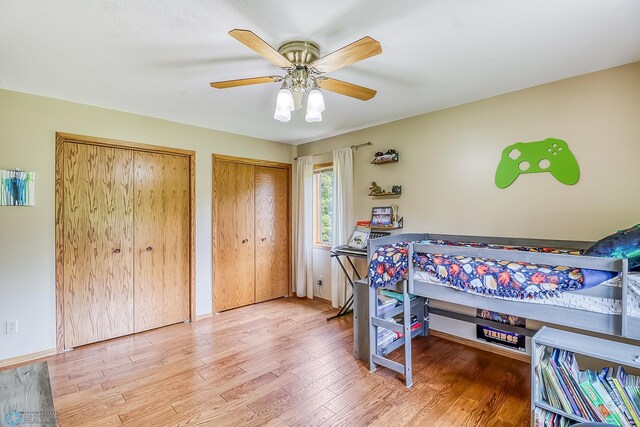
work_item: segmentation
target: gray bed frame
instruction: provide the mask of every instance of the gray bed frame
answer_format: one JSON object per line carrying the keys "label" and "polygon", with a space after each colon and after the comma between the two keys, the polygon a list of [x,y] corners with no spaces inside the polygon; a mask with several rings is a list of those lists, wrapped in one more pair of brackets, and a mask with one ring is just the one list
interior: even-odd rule
{"label": "gray bed frame", "polygon": [[[409,262],[408,278],[394,287],[405,294],[403,307],[404,325],[393,323],[377,314],[377,289],[369,286],[370,340],[370,370],[375,370],[380,365],[405,375],[405,386],[412,386],[412,371],[411,338],[417,335],[429,335],[429,313],[436,314],[481,324],[495,323],[460,314],[429,308],[428,300],[432,299],[477,308],[506,313],[546,323],[575,328],[583,330],[639,340],[640,336],[640,318],[628,316],[627,294],[628,284],[628,260],[607,258],[480,248],[410,243],[408,256],[411,261],[414,252],[456,255],[519,262],[618,272],[622,274],[622,287],[600,286],[578,292],[588,295],[614,298],[622,301],[622,314],[604,314],[560,306],[529,303],[483,296],[449,287],[422,282],[415,279],[413,262]],[[467,242],[490,243],[500,245],[546,247],[569,249],[587,249],[594,242],[451,235],[424,233],[398,234],[372,240],[368,248],[369,261],[378,247],[405,241],[413,242],[425,240],[445,240]],[[405,334],[400,345],[404,344],[405,365],[385,357],[387,352],[380,353],[377,344],[377,327],[383,327]],[[408,294],[423,298],[424,326],[418,331],[411,332],[409,319],[412,312],[412,305]],[[500,329],[533,335],[533,331],[501,324]]]}

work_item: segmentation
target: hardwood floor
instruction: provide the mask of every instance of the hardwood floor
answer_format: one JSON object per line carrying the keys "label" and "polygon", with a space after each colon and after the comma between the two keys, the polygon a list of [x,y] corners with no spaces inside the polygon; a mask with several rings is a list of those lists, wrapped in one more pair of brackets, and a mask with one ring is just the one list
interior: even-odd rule
{"label": "hardwood floor", "polygon": [[237,309],[192,324],[180,324],[81,348],[48,359],[55,404],[61,426],[105,426],[112,425],[157,426],[205,425],[214,426],[371,426],[529,426],[529,365],[524,363],[435,337],[416,338],[414,349],[414,387],[407,389],[395,374],[383,368],[374,373],[352,356],[352,316],[327,322],[325,317],[334,311],[323,302],[290,298],[276,300]]}

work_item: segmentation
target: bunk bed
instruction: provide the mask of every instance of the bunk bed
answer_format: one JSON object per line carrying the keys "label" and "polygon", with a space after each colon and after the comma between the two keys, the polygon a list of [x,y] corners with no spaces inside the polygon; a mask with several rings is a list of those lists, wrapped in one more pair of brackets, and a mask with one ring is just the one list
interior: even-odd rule
{"label": "bunk bed", "polygon": [[[559,248],[569,250],[583,250],[589,248],[594,242],[465,236],[423,233],[419,234],[398,234],[370,241],[368,252],[370,262],[380,248],[387,248],[391,245],[405,244],[408,269],[392,287],[402,292],[404,298],[402,306],[403,325],[378,315],[377,306],[378,300],[376,285],[369,276],[370,350],[370,369],[374,370],[379,366],[384,366],[405,375],[406,386],[412,386],[411,338],[417,335],[428,335],[429,325],[429,313],[485,325],[490,321],[443,310],[429,308],[428,300],[437,300],[477,308],[505,313],[529,319],[593,332],[640,340],[640,307],[637,287],[630,287],[630,276],[627,259],[618,259],[571,255],[566,251],[558,253],[533,252],[513,249],[516,247]],[[415,254],[471,258],[479,260],[499,260],[504,262],[548,266],[563,266],[572,269],[612,272],[615,277],[602,285],[561,293],[550,292],[551,296],[517,299],[477,293],[474,289],[452,285],[436,278],[415,262]],[[377,339],[380,326],[402,334],[405,353],[405,365],[385,357],[388,351],[379,351]],[[422,327],[419,331],[411,331],[412,304],[410,294],[424,300]],[[500,328],[532,336],[535,331],[500,324]],[[473,244],[499,245],[512,248],[478,247]],[[574,302],[570,304],[561,305],[565,295]],[[592,302],[609,301],[594,309]],[[458,243],[458,245],[434,244],[441,241]],[[630,310],[630,294],[636,310]],[[587,301],[582,306],[574,301]]]}

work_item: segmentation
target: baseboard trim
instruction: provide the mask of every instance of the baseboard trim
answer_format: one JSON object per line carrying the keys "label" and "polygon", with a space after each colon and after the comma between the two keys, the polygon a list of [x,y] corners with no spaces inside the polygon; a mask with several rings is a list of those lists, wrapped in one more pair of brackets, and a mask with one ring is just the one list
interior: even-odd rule
{"label": "baseboard trim", "polygon": [[196,318],[196,322],[202,320],[212,317],[214,315],[211,313],[207,313],[205,314],[197,315]]}
{"label": "baseboard trim", "polygon": [[[327,304],[332,305],[332,301],[328,299],[327,299],[314,295],[312,299],[311,297],[312,300],[317,300]],[[296,292],[292,292],[291,296],[297,298],[297,296]],[[305,298],[307,297],[303,297],[301,298]]]}
{"label": "baseboard trim", "polygon": [[11,366],[24,364],[28,362],[32,362],[36,360],[57,354],[55,347],[51,349],[45,350],[38,352],[28,354],[0,360],[0,368],[5,368]]}
{"label": "baseboard trim", "polygon": [[327,304],[332,305],[332,301],[321,297],[316,296],[315,295],[313,299],[318,300],[322,302]]}
{"label": "baseboard trim", "polygon": [[430,335],[456,342],[465,345],[496,354],[507,357],[527,363],[531,362],[529,354],[524,353],[517,353],[517,352],[499,348],[489,344],[470,339],[461,337],[432,329],[430,331]]}

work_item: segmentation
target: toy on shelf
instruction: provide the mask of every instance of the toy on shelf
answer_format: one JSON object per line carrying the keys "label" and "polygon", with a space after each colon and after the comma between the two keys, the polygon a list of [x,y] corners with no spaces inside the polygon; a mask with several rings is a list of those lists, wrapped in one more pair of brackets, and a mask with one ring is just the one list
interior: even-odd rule
{"label": "toy on shelf", "polygon": [[373,159],[372,164],[382,164],[387,163],[398,162],[398,152],[394,149],[390,149],[385,152],[376,152]]}
{"label": "toy on shelf", "polygon": [[402,192],[402,188],[400,185],[396,185],[392,186],[391,192],[385,190],[379,186],[378,186],[374,180],[369,188],[369,196],[384,198],[395,198],[400,196]]}
{"label": "toy on shelf", "polygon": [[375,195],[382,194],[385,192],[384,191],[381,187],[377,185],[375,181],[373,181],[372,180],[371,185],[369,188],[369,195]]}
{"label": "toy on shelf", "polygon": [[395,204],[393,205],[392,206],[392,224],[397,227],[398,226],[399,214],[398,216],[399,206]]}

